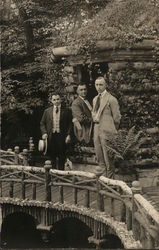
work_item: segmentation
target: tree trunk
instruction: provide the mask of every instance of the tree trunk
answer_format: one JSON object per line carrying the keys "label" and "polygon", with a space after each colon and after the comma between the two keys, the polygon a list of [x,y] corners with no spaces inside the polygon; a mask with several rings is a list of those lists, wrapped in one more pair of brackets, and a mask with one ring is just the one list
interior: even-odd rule
{"label": "tree trunk", "polygon": [[19,10],[19,15],[23,25],[25,33],[27,48],[27,53],[30,60],[31,61],[35,60],[34,59],[34,39],[33,30],[30,22],[26,12],[25,10],[19,1],[20,0],[14,0],[14,1],[17,6]]}

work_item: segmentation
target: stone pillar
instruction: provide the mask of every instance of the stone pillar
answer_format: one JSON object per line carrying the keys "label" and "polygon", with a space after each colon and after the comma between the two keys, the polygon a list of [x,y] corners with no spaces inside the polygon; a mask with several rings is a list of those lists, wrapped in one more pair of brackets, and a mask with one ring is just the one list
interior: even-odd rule
{"label": "stone pillar", "polygon": [[69,65],[68,65],[64,67],[63,72],[63,79],[65,83],[65,88],[66,88],[68,104],[71,105],[73,101],[76,97],[76,87],[78,83],[79,75],[78,77],[79,73],[80,72],[76,72],[74,67]]}

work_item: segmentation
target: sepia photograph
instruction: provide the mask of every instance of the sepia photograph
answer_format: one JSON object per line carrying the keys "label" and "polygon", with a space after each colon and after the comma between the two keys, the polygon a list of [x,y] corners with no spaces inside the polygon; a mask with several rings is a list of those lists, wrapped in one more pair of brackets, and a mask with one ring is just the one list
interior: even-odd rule
{"label": "sepia photograph", "polygon": [[1,116],[0,128],[1,136],[0,161],[0,249],[17,249],[28,250],[43,249],[47,250],[68,249],[159,249],[159,0],[2,0],[0,8],[1,18]]}

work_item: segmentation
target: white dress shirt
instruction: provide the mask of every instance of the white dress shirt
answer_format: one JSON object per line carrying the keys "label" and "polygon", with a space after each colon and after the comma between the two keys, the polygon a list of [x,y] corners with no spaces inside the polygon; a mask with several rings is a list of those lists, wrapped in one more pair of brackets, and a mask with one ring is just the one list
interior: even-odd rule
{"label": "white dress shirt", "polygon": [[[60,117],[61,109],[61,105],[59,106],[54,106],[53,109],[53,133],[58,132],[56,133],[60,133]],[[58,107],[58,112],[56,112],[56,108]]]}
{"label": "white dress shirt", "polygon": [[[93,118],[94,122],[99,122],[99,115],[101,110],[101,106],[102,100],[105,96],[107,92],[107,90],[105,90],[101,93],[100,94],[100,104],[99,108],[97,112],[93,114]],[[99,97],[99,94],[98,95]]]}

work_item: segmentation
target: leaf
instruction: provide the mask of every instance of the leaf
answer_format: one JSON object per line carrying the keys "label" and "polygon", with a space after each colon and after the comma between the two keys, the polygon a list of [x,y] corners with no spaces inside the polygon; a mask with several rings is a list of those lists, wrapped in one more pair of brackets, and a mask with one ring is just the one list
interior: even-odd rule
{"label": "leaf", "polygon": [[104,145],[110,157],[115,159],[119,158],[117,159],[122,159],[123,161],[123,158],[121,154],[117,151],[109,146],[105,144],[106,145]]}

